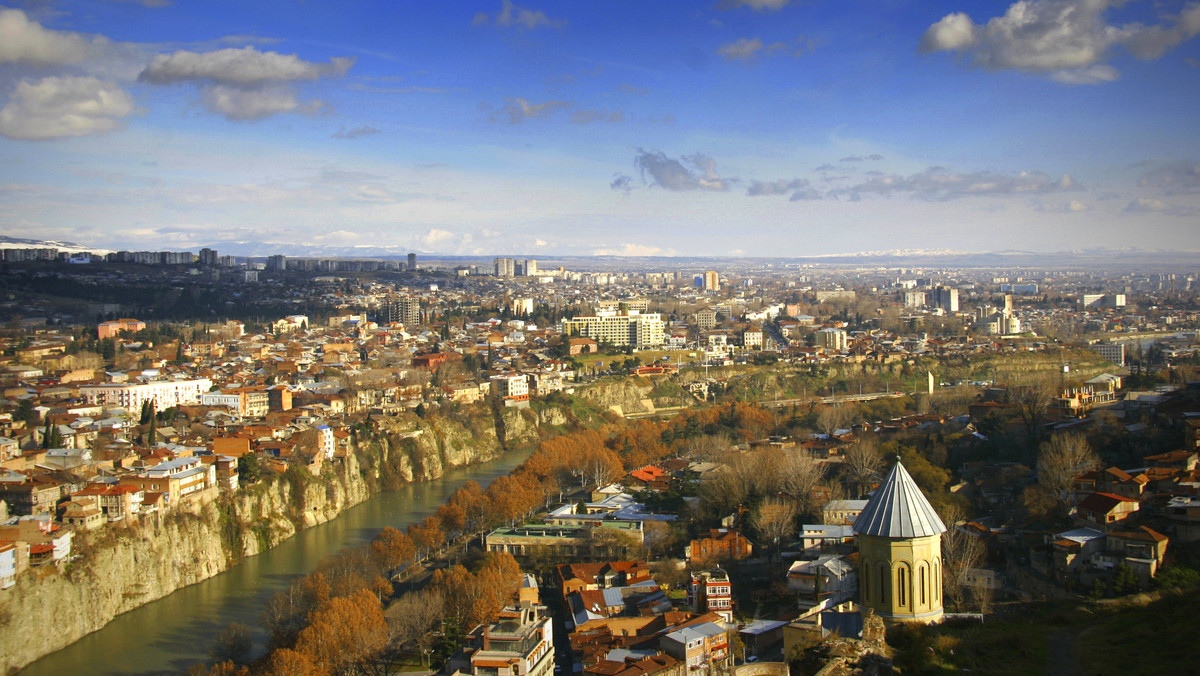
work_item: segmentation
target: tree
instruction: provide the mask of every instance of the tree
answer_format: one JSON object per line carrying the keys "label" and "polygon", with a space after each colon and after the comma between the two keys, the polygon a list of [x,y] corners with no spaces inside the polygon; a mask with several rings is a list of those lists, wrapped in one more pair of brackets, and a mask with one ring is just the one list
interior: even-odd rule
{"label": "tree", "polygon": [[851,444],[844,454],[845,464],[851,484],[851,489],[855,496],[861,495],[864,487],[868,486],[877,479],[880,471],[883,467],[883,459],[874,440],[869,438],[865,438]]}
{"label": "tree", "polygon": [[832,435],[837,429],[843,429],[856,418],[857,411],[853,405],[845,404],[833,406],[826,406],[820,409],[817,418],[817,427],[826,434]]}
{"label": "tree", "polygon": [[796,519],[798,515],[798,510],[794,501],[785,499],[773,498],[768,498],[758,505],[753,513],[752,523],[761,540],[773,550],[778,550],[779,545],[796,533]]}
{"label": "tree", "polygon": [[14,420],[22,421],[27,423],[38,419],[38,414],[34,407],[33,403],[31,399],[22,399],[18,404],[17,408],[13,415]]}
{"label": "tree", "polygon": [[51,449],[62,448],[64,444],[64,440],[62,434],[57,425],[53,425],[48,415],[43,433],[42,449]]}
{"label": "tree", "polygon": [[372,551],[379,557],[385,568],[391,570],[402,566],[412,561],[415,554],[416,548],[410,536],[391,526],[387,526],[381,530],[371,544]]}
{"label": "tree", "polygon": [[231,662],[235,664],[243,664],[247,663],[253,644],[250,628],[243,624],[232,622],[217,635],[209,649],[209,655],[216,662]]}
{"label": "tree", "polygon": [[987,554],[986,543],[967,530],[958,528],[958,524],[965,519],[965,513],[954,503],[948,503],[944,508],[943,520],[949,529],[942,535],[943,581],[944,594],[954,608],[962,608],[966,597],[968,580],[971,570],[982,564]]}
{"label": "tree", "polygon": [[1073,484],[1077,477],[1100,466],[1099,458],[1091,448],[1085,437],[1077,433],[1065,433],[1056,435],[1042,444],[1038,459],[1038,482],[1054,496],[1064,513],[1068,513],[1074,507]]}
{"label": "tree", "polygon": [[296,644],[296,651],[309,658],[313,664],[327,672],[335,672],[370,657],[376,652],[384,648],[388,638],[387,624],[379,602],[369,590],[363,589],[348,597],[332,598],[310,614],[308,626],[299,633]]}
{"label": "tree", "polygon": [[779,489],[793,498],[802,512],[809,513],[815,506],[813,502],[813,490],[822,479],[824,475],[824,467],[806,451],[802,451],[785,453],[775,469],[779,483]]}
{"label": "tree", "polygon": [[266,662],[265,675],[270,676],[325,676],[327,672],[317,668],[308,656],[296,650],[285,648],[281,648],[272,652]]}
{"label": "tree", "polygon": [[150,400],[145,400],[142,404],[139,417],[139,425],[144,425],[149,423],[153,415],[154,410]]}

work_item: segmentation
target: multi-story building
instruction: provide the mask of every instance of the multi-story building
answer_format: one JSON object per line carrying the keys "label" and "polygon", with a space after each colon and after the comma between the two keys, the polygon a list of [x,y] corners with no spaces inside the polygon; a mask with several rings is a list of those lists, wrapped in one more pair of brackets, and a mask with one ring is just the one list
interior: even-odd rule
{"label": "multi-story building", "polygon": [[515,276],[516,272],[515,260],[512,258],[494,258],[494,273],[496,277],[505,278],[511,278]]}
{"label": "multi-story building", "polygon": [[926,295],[925,291],[909,290],[904,292],[904,306],[907,308],[923,308],[926,304]]}
{"label": "multi-story building", "polygon": [[814,334],[815,345],[831,351],[842,351],[847,349],[848,340],[845,330],[834,328],[826,328],[818,331]]}
{"label": "multi-story building", "polygon": [[145,329],[146,325],[143,321],[129,318],[123,318],[117,320],[100,323],[97,328],[98,338],[103,339],[117,337],[123,330],[132,333]]}
{"label": "multi-story building", "polygon": [[380,312],[380,324],[400,323],[408,326],[420,324],[420,299],[412,297],[391,300],[382,304]]}
{"label": "multi-story building", "polygon": [[528,378],[523,374],[511,374],[509,375],[499,375],[491,377],[492,387],[492,391],[496,392],[501,398],[512,400],[528,400],[529,396],[529,387]]}
{"label": "multi-story building", "polygon": [[700,613],[714,612],[721,616],[727,624],[733,622],[733,598],[730,580],[727,572],[719,568],[707,570],[691,572],[688,591],[688,602],[693,612]]}
{"label": "multi-story building", "polygon": [[938,286],[932,292],[932,304],[936,307],[948,312],[959,312],[959,294],[958,289],[942,286]]}
{"label": "multi-story building", "polygon": [[461,652],[450,659],[446,669],[451,674],[470,674],[476,676],[551,676],[554,672],[554,643],[551,619],[546,607],[523,600],[519,605],[504,607],[494,623],[477,626],[467,637]]}
{"label": "multi-story building", "polygon": [[415,271],[417,268],[417,253],[409,253],[407,257],[407,269],[410,271]]}
{"label": "multi-story building", "polygon": [[578,316],[572,319],[563,319],[561,323],[561,332],[566,336],[580,336],[590,338],[600,343],[607,343],[617,346],[650,347],[663,345],[665,325],[659,313],[642,314],[631,310],[629,314],[621,314],[606,316]]}
{"label": "multi-story building", "polygon": [[660,641],[660,648],[670,656],[686,663],[688,673],[705,672],[717,673],[723,671],[728,657],[729,649],[725,628],[714,622],[706,622],[700,624],[685,626],[665,634]]}
{"label": "multi-story building", "polygon": [[80,394],[88,404],[119,407],[132,411],[138,411],[145,402],[151,402],[157,412],[180,405],[200,403],[200,396],[212,389],[212,382],[208,377],[189,380],[155,381],[137,384],[121,383],[111,383],[80,386]]}
{"label": "multi-story building", "polygon": [[703,537],[690,541],[685,550],[685,558],[689,561],[696,561],[700,562],[747,558],[751,555],[753,547],[749,540],[737,530],[733,529],[719,528],[721,529],[711,529],[707,537]]}

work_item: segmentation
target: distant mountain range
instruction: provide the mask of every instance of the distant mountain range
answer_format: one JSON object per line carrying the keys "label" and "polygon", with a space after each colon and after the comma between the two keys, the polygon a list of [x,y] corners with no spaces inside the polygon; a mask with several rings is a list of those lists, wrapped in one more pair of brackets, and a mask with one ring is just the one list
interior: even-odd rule
{"label": "distant mountain range", "polygon": [[[1155,270],[1200,267],[1200,251],[1154,250],[1127,247],[1082,249],[1054,252],[1042,252],[1022,250],[980,251],[967,252],[943,248],[933,249],[902,249],[833,254],[819,254],[771,257],[713,256],[634,257],[630,256],[570,256],[535,254],[516,255],[500,251],[489,256],[468,256],[415,251],[422,262],[491,263],[493,256],[535,257],[543,267],[584,263],[593,268],[625,269],[649,265],[665,268],[695,267],[705,263],[752,266],[767,263],[854,266],[961,268],[1059,268]],[[279,254],[291,257],[338,258],[404,258],[412,249],[396,246],[351,246],[335,247],[303,243],[278,243],[226,240],[203,245],[225,255],[258,258]],[[25,248],[54,248],[73,253],[89,252],[106,253],[110,251],[71,242],[37,240],[0,235],[0,249]],[[198,251],[200,246],[186,250]]]}

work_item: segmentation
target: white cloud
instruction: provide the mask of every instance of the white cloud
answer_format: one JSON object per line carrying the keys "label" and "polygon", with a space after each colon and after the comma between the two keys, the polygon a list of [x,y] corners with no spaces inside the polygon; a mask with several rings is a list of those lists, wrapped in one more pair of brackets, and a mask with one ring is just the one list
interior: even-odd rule
{"label": "white cloud", "polygon": [[332,135],[332,138],[345,139],[352,139],[380,133],[380,129],[367,125],[354,126],[348,130],[344,128]]}
{"label": "white cloud", "polygon": [[135,113],[134,100],[130,94],[115,84],[90,77],[47,77],[36,82],[24,81],[19,83],[10,101],[0,111],[0,134],[12,138],[31,140],[39,140],[109,133],[122,125],[121,119]]}
{"label": "white cloud", "polygon": [[625,243],[619,248],[597,249],[593,251],[593,255],[598,256],[633,256],[638,257],[662,255],[672,255],[673,251],[665,251],[660,247],[648,245],[632,243]]}
{"label": "white cloud", "polygon": [[910,176],[890,175],[881,175],[847,189],[853,195],[871,193],[887,195],[895,193],[909,193],[920,198],[930,200],[942,200],[981,195],[1042,194],[1073,191],[1080,189],[1070,175],[1064,174],[1057,180],[1042,172],[1022,172],[1015,174],[1003,174],[991,172],[956,173],[939,167],[934,167]]}
{"label": "white cloud", "polygon": [[755,11],[777,11],[785,7],[790,4],[790,0],[726,0],[719,6],[724,9],[731,9],[739,7],[747,7]]}
{"label": "white cloud", "polygon": [[89,56],[90,44],[85,38],[75,33],[46,29],[38,23],[30,20],[23,11],[15,9],[0,9],[0,63],[22,63],[42,65],[57,65],[81,62]]}
{"label": "white cloud", "polygon": [[1172,204],[1157,199],[1149,198],[1136,198],[1125,207],[1124,211],[1130,213],[1138,213],[1142,214],[1153,213],[1158,213],[1175,216],[1190,216],[1196,214],[1197,208]]}
{"label": "white cloud", "polygon": [[965,13],[951,13],[929,27],[921,37],[919,47],[922,52],[957,51],[964,55],[972,65],[991,70],[1010,69],[1049,74],[1058,81],[1069,84],[1093,84],[1111,81],[1118,77],[1117,71],[1105,63],[1113,46],[1122,46],[1137,58],[1158,59],[1168,50],[1200,34],[1200,3],[1190,2],[1178,16],[1164,17],[1161,23],[1148,26],[1138,23],[1117,26],[1108,24],[1105,14],[1109,8],[1124,4],[1123,0],[1023,0],[1009,6],[1004,15],[992,18],[984,24],[977,24]]}
{"label": "white cloud", "polygon": [[1071,200],[1064,203],[1043,203],[1036,206],[1036,210],[1047,213],[1081,213],[1090,211],[1090,206],[1078,200]]}
{"label": "white cloud", "polygon": [[769,182],[757,181],[752,181],[748,187],[747,191],[747,195],[753,196],[776,195],[782,195],[796,190],[800,190],[807,187],[810,183],[805,179],[794,179],[790,180],[783,179]]}
{"label": "white cloud", "polygon": [[244,87],[262,86],[269,83],[316,79],[323,77],[343,75],[355,62],[355,57],[335,57],[327,64],[305,61],[294,54],[286,55],[271,51],[263,52],[253,47],[232,48],[200,53],[183,50],[170,54],[155,56],[139,76],[140,81],[155,84],[168,84],[197,80]]}
{"label": "white cloud", "polygon": [[641,174],[644,181],[647,173],[655,185],[671,191],[689,191],[693,190],[712,191],[727,191],[736,179],[723,178],[717,174],[715,160],[702,154],[697,154],[682,157],[678,160],[668,157],[660,151],[650,152],[639,148],[634,164]]}
{"label": "white cloud", "polygon": [[1145,174],[1139,180],[1139,186],[1163,189],[1166,194],[1186,193],[1200,191],[1200,163],[1184,161],[1177,161],[1156,167]]}
{"label": "white cloud", "polygon": [[286,87],[274,87],[262,89],[243,89],[218,85],[212,85],[202,89],[202,101],[209,111],[220,114],[231,120],[255,120],[282,113],[295,112],[316,113],[322,106],[321,102],[315,100],[302,104],[296,99],[295,92]]}
{"label": "white cloud", "polygon": [[720,46],[717,51],[718,55],[727,60],[748,60],[753,58],[764,46],[762,40],[756,37],[751,39],[741,38],[734,42],[728,43]]}
{"label": "white cloud", "polygon": [[506,99],[504,106],[498,111],[493,111],[489,116],[492,121],[497,121],[506,117],[511,124],[518,124],[528,119],[545,117],[556,110],[569,107],[569,102],[558,100],[552,100],[537,104],[532,103],[521,97],[511,97]]}
{"label": "white cloud", "polygon": [[517,6],[510,0],[502,0],[501,10],[493,17],[484,12],[476,13],[473,20],[473,25],[484,25],[494,21],[495,25],[505,27],[514,26],[531,29],[541,26],[560,28],[568,23],[565,19],[551,19],[542,11],[532,10]]}
{"label": "white cloud", "polygon": [[193,81],[201,85],[202,102],[209,111],[220,114],[231,120],[255,120],[283,113],[313,114],[323,109],[325,104],[318,100],[299,102],[293,82],[343,75],[355,62],[354,57],[334,57],[327,63],[307,62],[294,54],[288,55],[246,47],[224,49],[203,53],[184,50],[155,56],[138,77],[139,81],[152,84],[165,85]]}
{"label": "white cloud", "polygon": [[428,247],[436,247],[446,243],[455,239],[455,234],[447,230],[435,228],[431,228],[425,235],[421,237],[421,242]]}

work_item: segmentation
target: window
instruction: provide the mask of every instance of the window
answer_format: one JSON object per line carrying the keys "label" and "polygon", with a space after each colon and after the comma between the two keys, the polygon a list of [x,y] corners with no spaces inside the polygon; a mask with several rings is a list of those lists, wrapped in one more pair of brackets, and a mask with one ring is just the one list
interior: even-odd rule
{"label": "window", "polygon": [[906,606],[906,588],[907,584],[905,568],[901,567],[897,571],[897,605],[901,607]]}
{"label": "window", "polygon": [[927,570],[923,564],[919,569],[920,603],[923,607],[927,603],[926,596]]}

